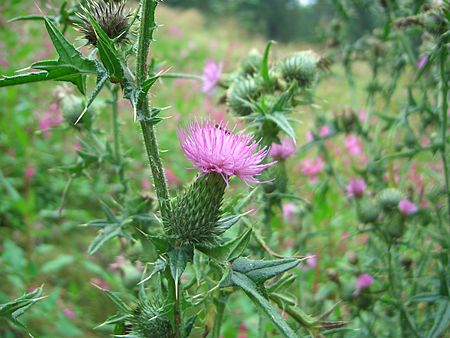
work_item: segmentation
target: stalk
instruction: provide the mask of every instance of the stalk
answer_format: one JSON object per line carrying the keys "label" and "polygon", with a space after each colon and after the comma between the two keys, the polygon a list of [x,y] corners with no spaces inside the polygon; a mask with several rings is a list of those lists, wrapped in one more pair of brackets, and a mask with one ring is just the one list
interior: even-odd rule
{"label": "stalk", "polygon": [[125,195],[127,191],[127,184],[125,179],[123,163],[121,155],[120,144],[119,121],[119,115],[118,102],[119,98],[118,94],[119,90],[119,85],[114,85],[111,89],[112,98],[111,103],[112,108],[113,134],[114,156],[114,160],[118,168],[118,173],[119,179],[123,187],[123,195]]}
{"label": "stalk", "polygon": [[446,76],[446,67],[448,51],[445,43],[447,39],[443,39],[441,48],[440,53],[440,59],[439,68],[440,72],[441,92],[441,105],[442,123],[441,127],[442,141],[441,151],[440,151],[444,169],[445,186],[447,199],[447,205],[448,219],[450,223],[450,172],[449,165],[450,167],[447,151],[447,141],[448,119],[448,100],[447,102],[449,88],[448,83]]}
{"label": "stalk", "polygon": [[224,315],[225,306],[228,299],[228,294],[222,291],[221,290],[216,301],[216,310],[217,312],[214,320],[212,333],[211,338],[219,338],[220,336],[220,332],[223,319]]}
{"label": "stalk", "polygon": [[[170,211],[168,205],[169,195],[156,138],[154,126],[149,121],[150,114],[148,98],[144,97],[137,102],[136,106],[137,114],[139,119],[148,158],[152,173],[155,188],[161,212],[162,217],[167,219]],[[158,1],[152,0],[141,0],[140,19],[141,21],[138,38],[138,44],[136,64],[136,84],[139,89],[147,78],[147,60],[150,44],[153,39],[153,33],[156,27],[155,18],[155,12]],[[174,295],[174,334],[175,338],[181,338],[183,335],[181,306],[178,292],[180,289],[179,281],[174,280],[170,273],[168,277],[172,295]]]}
{"label": "stalk", "polygon": [[[169,195],[161,160],[154,128],[154,126],[147,121],[150,114],[147,96],[137,102],[136,110],[139,118],[147,154],[153,177],[155,188],[159,203],[162,217],[165,218],[168,214],[168,210],[167,203],[169,199]],[[138,39],[138,44],[136,70],[136,83],[139,88],[146,79],[147,59],[150,44],[153,39],[153,32],[156,27],[155,20],[155,12],[157,4],[156,0],[142,0],[141,5],[141,12],[140,14],[141,22]]]}

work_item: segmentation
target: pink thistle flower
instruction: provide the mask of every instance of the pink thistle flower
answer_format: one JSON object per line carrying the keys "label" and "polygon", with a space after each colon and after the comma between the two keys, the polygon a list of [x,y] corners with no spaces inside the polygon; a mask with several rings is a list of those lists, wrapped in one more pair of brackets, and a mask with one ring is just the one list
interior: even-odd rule
{"label": "pink thistle flower", "polygon": [[417,68],[420,69],[424,68],[427,63],[429,58],[428,55],[424,55],[420,57],[417,63]]}
{"label": "pink thistle flower", "polygon": [[359,112],[359,118],[361,122],[365,122],[367,119],[367,113],[365,109],[363,108],[361,108]]}
{"label": "pink thistle flower", "polygon": [[353,155],[358,155],[362,153],[362,146],[357,136],[353,135],[350,135],[345,138],[345,145],[348,152]]}
{"label": "pink thistle flower", "polygon": [[289,222],[293,220],[295,215],[296,207],[293,203],[286,203],[282,205],[283,219],[287,222]]}
{"label": "pink thistle flower", "polygon": [[310,256],[306,261],[306,265],[301,268],[305,271],[308,271],[315,268],[317,265],[317,256],[310,253],[308,253],[304,256]]}
{"label": "pink thistle flower", "polygon": [[202,92],[207,93],[212,93],[213,89],[218,85],[220,78],[222,74],[222,65],[221,63],[217,63],[213,61],[207,61],[207,62],[203,70],[203,79]]}
{"label": "pink thistle flower", "polygon": [[398,207],[399,209],[401,214],[405,216],[413,215],[413,214],[417,213],[418,209],[418,208],[415,204],[410,201],[406,199],[404,199],[400,201]]}
{"label": "pink thistle flower", "polygon": [[314,140],[314,136],[312,132],[310,131],[309,130],[306,134],[306,139],[308,142],[312,142]]}
{"label": "pink thistle flower", "polygon": [[296,148],[294,143],[291,139],[282,137],[283,138],[280,138],[281,143],[280,144],[276,143],[272,143],[271,149],[270,150],[270,154],[274,159],[281,160],[285,160],[290,157],[296,152]]}
{"label": "pink thistle flower", "polygon": [[321,127],[319,131],[319,136],[321,137],[325,137],[329,135],[331,131],[329,126],[325,125]]}
{"label": "pink thistle flower", "polygon": [[352,178],[346,188],[345,187],[346,195],[349,198],[358,198],[362,196],[367,187],[367,185],[364,179],[358,178]]}
{"label": "pink thistle flower", "polygon": [[355,289],[354,295],[357,296],[361,293],[361,290],[368,289],[373,283],[374,279],[370,274],[364,273],[357,277],[355,284]]}
{"label": "pink thistle flower", "polygon": [[65,308],[64,308],[63,312],[64,316],[65,316],[70,319],[73,320],[77,319],[76,318],[76,315],[74,311],[72,311],[74,310],[68,307],[67,307]]}
{"label": "pink thistle flower", "polygon": [[32,166],[27,166],[25,170],[25,177],[28,179],[30,179],[34,177],[36,173],[36,169]]}
{"label": "pink thistle flower", "polygon": [[180,144],[187,158],[199,169],[205,174],[214,172],[220,174],[228,184],[229,177],[236,176],[246,183],[265,183],[256,180],[255,176],[260,175],[262,171],[277,162],[262,163],[270,150],[264,147],[258,150],[259,142],[253,140],[252,136],[246,135],[241,132],[236,134],[227,130],[227,125],[220,122],[219,124],[208,122],[200,124],[196,120],[187,130],[181,129],[177,132]]}
{"label": "pink thistle flower", "polygon": [[306,159],[301,162],[301,172],[304,176],[308,176],[312,182],[313,182],[317,181],[317,177],[322,171],[324,167],[324,162],[320,157],[316,159]]}
{"label": "pink thistle flower", "polygon": [[172,25],[168,27],[168,31],[171,36],[177,38],[183,37],[183,33],[181,29],[179,29],[176,25]]}

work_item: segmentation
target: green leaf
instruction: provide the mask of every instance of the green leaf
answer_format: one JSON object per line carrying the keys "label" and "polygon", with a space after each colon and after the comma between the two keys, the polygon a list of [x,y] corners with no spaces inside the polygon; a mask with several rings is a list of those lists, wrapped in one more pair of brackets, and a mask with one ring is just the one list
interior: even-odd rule
{"label": "green leaf", "polygon": [[269,69],[269,56],[271,47],[274,42],[275,41],[269,41],[266,46],[263,59],[262,62],[261,70],[261,74],[264,80],[266,86],[270,86]]}
{"label": "green leaf", "polygon": [[156,273],[164,271],[168,263],[161,259],[157,259],[156,263],[155,261],[155,266],[151,273],[147,277],[140,281],[137,285],[139,285],[144,283],[153,277]]}
{"label": "green leaf", "polygon": [[186,268],[187,262],[192,260],[192,252],[187,248],[175,248],[168,252],[169,264],[170,269],[173,279],[177,282]]}
{"label": "green leaf", "polygon": [[122,300],[118,297],[116,293],[110,291],[102,288],[95,284],[92,284],[96,287],[104,292],[112,302],[116,304],[120,311],[121,311],[124,313],[131,313],[132,311],[132,309]]}
{"label": "green leaf", "polygon": [[10,302],[4,304],[0,304],[0,316],[10,317],[14,319],[18,318],[21,315],[35,303],[43,298],[41,296],[43,290],[43,286],[42,286]]}
{"label": "green leaf", "polygon": [[15,17],[12,19],[8,20],[8,23],[12,23],[18,21],[41,21],[45,20],[45,18],[44,16],[34,15],[27,15],[25,16],[21,16]]}
{"label": "green leaf", "polygon": [[284,337],[291,338],[298,338],[297,334],[288,325],[281,316],[278,310],[260,293],[259,288],[256,283],[244,274],[239,272],[233,271],[230,278],[233,284],[241,288],[253,302],[267,317],[274,325],[277,329]]}
{"label": "green leaf", "polygon": [[448,301],[440,304],[437,314],[434,321],[433,326],[429,333],[428,332],[427,338],[437,338],[441,337],[444,332],[446,331],[450,324],[450,301]]}
{"label": "green leaf", "polygon": [[124,73],[122,65],[120,60],[119,53],[115,46],[114,42],[104,31],[93,16],[89,13],[87,13],[92,26],[93,27],[97,37],[97,46],[99,53],[100,59],[108,72],[110,77],[113,82],[119,82],[123,83],[124,79]]}
{"label": "green leaf", "polygon": [[54,259],[45,263],[41,268],[41,272],[46,273],[52,273],[56,272],[60,270],[66,266],[71,264],[75,261],[75,257],[71,255],[60,255]]}
{"label": "green leaf", "polygon": [[239,272],[244,274],[257,283],[262,283],[267,280],[283,273],[293,268],[299,264],[299,260],[294,258],[283,259],[267,261],[257,260],[252,260],[245,258],[238,258],[233,262],[232,267],[233,271]]}
{"label": "green leaf", "polygon": [[0,87],[18,85],[28,83],[52,80],[70,82],[77,86],[80,92],[84,95],[86,92],[86,78],[87,74],[96,73],[96,69],[95,62],[83,57],[81,53],[77,51],[73,45],[65,39],[65,38],[48,18],[44,18],[46,28],[51,39],[59,56],[59,60],[47,60],[34,63],[31,68],[45,71],[39,72],[33,72],[0,78]]}
{"label": "green leaf", "polygon": [[231,261],[239,257],[243,252],[247,246],[249,241],[251,237],[252,229],[250,228],[245,232],[238,237],[234,239],[229,241],[222,245],[218,247],[212,248],[197,248],[202,252],[214,259],[221,262]]}
{"label": "green leaf", "polygon": [[97,62],[97,80],[96,85],[85,107],[83,111],[80,115],[75,122],[76,125],[81,119],[94,101],[104,86],[109,77],[109,75],[105,68],[104,68],[99,64]]}
{"label": "green leaf", "polygon": [[295,132],[293,128],[288,120],[284,114],[278,112],[274,112],[274,113],[266,115],[266,119],[268,119],[276,123],[277,126],[285,133],[291,138],[295,141]]}
{"label": "green leaf", "polygon": [[132,315],[130,314],[124,314],[120,313],[110,317],[104,322],[96,327],[97,328],[104,327],[102,326],[110,325],[122,322],[132,317]]}

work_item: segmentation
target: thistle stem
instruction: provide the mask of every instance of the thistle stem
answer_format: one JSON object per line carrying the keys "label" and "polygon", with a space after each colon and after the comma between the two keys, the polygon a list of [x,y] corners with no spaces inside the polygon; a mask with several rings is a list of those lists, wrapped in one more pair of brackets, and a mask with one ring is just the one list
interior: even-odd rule
{"label": "thistle stem", "polygon": [[220,336],[220,331],[224,315],[225,306],[228,299],[228,294],[222,291],[221,291],[215,303],[216,303],[216,310],[217,312],[214,321],[212,333],[211,338],[219,338]]}
{"label": "thistle stem", "polygon": [[114,85],[111,89],[112,98],[111,103],[112,108],[113,132],[114,156],[114,160],[118,168],[118,173],[119,179],[123,187],[123,194],[125,195],[127,191],[127,184],[125,179],[123,163],[121,155],[120,145],[119,122],[119,115],[118,102],[119,98],[118,94],[119,90],[119,85]]}
{"label": "thistle stem", "polygon": [[[161,160],[156,137],[154,127],[148,120],[150,113],[147,96],[137,102],[137,111],[140,122],[146,150],[153,177],[155,188],[159,203],[162,217],[164,218],[168,215],[167,203],[169,195]],[[158,1],[152,0],[142,0],[140,18],[141,22],[138,39],[138,44],[136,70],[136,83],[138,87],[141,87],[147,76],[147,59],[150,43],[153,39],[153,32],[156,27],[155,20],[155,12]]]}
{"label": "thistle stem", "polygon": [[441,47],[440,54],[440,62],[439,64],[441,88],[441,108],[442,120],[441,129],[442,139],[441,156],[443,164],[444,171],[445,185],[447,200],[447,205],[448,219],[450,223],[450,167],[449,160],[447,152],[447,141],[448,119],[448,92],[449,88],[448,83],[446,72],[446,68],[447,60],[448,53],[446,45],[446,39],[445,37]]}

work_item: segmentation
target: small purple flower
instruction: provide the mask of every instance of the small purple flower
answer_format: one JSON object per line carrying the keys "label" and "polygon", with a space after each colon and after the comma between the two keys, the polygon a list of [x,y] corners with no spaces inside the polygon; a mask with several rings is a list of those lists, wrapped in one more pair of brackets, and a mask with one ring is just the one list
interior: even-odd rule
{"label": "small purple flower", "polygon": [[400,211],[400,213],[406,216],[415,214],[418,210],[418,208],[415,204],[410,201],[406,199],[404,199],[400,201],[398,207]]}
{"label": "small purple flower", "polygon": [[205,93],[212,93],[213,89],[218,85],[220,78],[222,74],[222,64],[209,60],[206,64],[203,70],[203,78],[202,76],[203,81],[202,90]]}
{"label": "small purple flower", "polygon": [[73,320],[77,319],[76,318],[76,315],[74,311],[72,311],[74,310],[68,307],[67,307],[65,308],[64,308],[63,312],[64,316],[65,316],[70,319]]}
{"label": "small purple flower", "polygon": [[218,123],[206,122],[200,124],[196,120],[186,130],[182,129],[178,131],[178,138],[181,146],[187,158],[199,169],[205,174],[214,172],[220,174],[227,183],[231,176],[236,176],[246,183],[264,183],[257,180],[254,176],[259,176],[261,172],[272,165],[277,162],[262,163],[270,150],[265,147],[258,150],[259,142],[253,140],[252,136],[241,133],[234,133],[234,129],[231,131],[227,130],[227,125],[222,122]]}
{"label": "small purple flower", "polygon": [[349,184],[345,187],[346,195],[349,198],[358,198],[362,196],[367,187],[366,183],[364,179],[358,178],[351,178]]}
{"label": "small purple flower", "polygon": [[313,254],[309,253],[305,254],[307,255],[304,255],[308,257],[306,261],[306,265],[301,268],[305,271],[308,271],[316,267],[317,265],[317,256]]}
{"label": "small purple flower", "polygon": [[354,295],[357,296],[361,293],[361,290],[368,289],[373,283],[374,279],[370,274],[364,273],[357,277],[355,285],[355,289]]}
{"label": "small purple flower", "polygon": [[296,152],[296,148],[294,143],[291,139],[282,137],[283,138],[280,138],[281,143],[280,144],[276,143],[273,143],[270,150],[270,154],[274,159],[281,160],[285,160],[290,157]]}
{"label": "small purple flower", "polygon": [[308,176],[312,182],[316,182],[317,180],[317,176],[321,173],[324,168],[324,161],[319,157],[315,159],[304,159],[301,163],[301,172],[304,176]]}
{"label": "small purple flower", "polygon": [[350,135],[345,138],[345,145],[348,152],[353,155],[357,155],[361,154],[363,150],[362,147],[362,146],[357,136],[353,135]]}
{"label": "small purple flower", "polygon": [[296,206],[292,203],[284,203],[282,209],[283,215],[283,219],[287,222],[293,221],[296,210]]}
{"label": "small purple flower", "polygon": [[417,68],[420,69],[424,68],[427,62],[428,62],[429,56],[425,54],[426,55],[422,55],[419,59],[417,63]]}
{"label": "small purple flower", "polygon": [[319,131],[319,136],[321,137],[325,137],[329,135],[331,131],[329,126],[325,125],[321,127]]}

